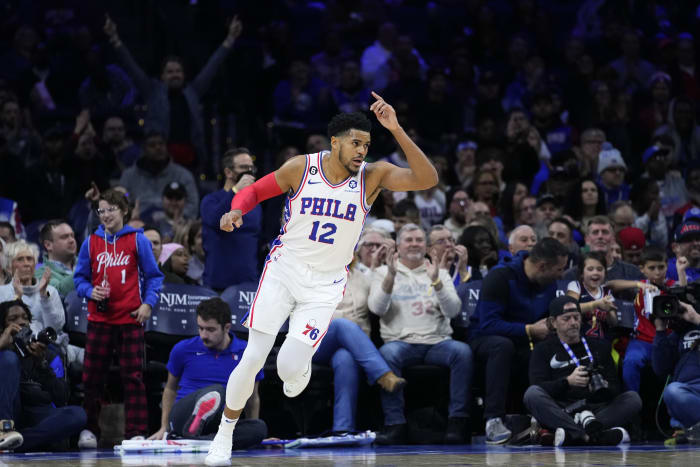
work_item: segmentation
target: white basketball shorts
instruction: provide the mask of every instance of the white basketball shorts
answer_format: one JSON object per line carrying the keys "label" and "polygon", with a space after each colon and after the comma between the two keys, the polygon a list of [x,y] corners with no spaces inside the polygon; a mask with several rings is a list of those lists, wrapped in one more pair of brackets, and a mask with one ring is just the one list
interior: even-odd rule
{"label": "white basketball shorts", "polygon": [[326,333],[334,312],[342,299],[347,281],[348,272],[345,268],[332,272],[315,270],[294,257],[282,247],[272,253],[270,259],[266,262],[247,321],[248,327],[267,334],[276,335],[286,319],[290,318],[288,335],[316,348]]}

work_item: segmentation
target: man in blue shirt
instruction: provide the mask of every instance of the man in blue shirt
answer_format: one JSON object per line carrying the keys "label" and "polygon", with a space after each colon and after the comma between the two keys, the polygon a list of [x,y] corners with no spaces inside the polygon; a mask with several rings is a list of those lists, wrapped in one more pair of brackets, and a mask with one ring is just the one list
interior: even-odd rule
{"label": "man in blue shirt", "polygon": [[220,161],[224,177],[224,185],[222,189],[207,195],[202,199],[200,210],[202,218],[202,242],[205,255],[205,264],[202,284],[219,292],[230,286],[246,282],[257,283],[259,275],[258,264],[258,250],[262,227],[263,212],[261,207],[257,206],[246,215],[246,221],[243,226],[231,232],[225,232],[219,228],[221,217],[231,209],[231,203],[237,192],[255,182],[256,169],[250,151],[245,148],[235,148],[226,152]]}
{"label": "man in blue shirt", "polygon": [[[230,374],[240,361],[247,343],[243,340],[235,338],[231,330],[231,313],[227,303],[217,297],[202,301],[197,308],[197,320],[200,336],[178,342],[172,349],[167,366],[168,378],[162,397],[162,407],[161,428],[148,439],[165,439],[167,433],[186,438],[213,438],[218,428],[224,407],[226,383]],[[247,419],[239,421],[235,428],[233,449],[243,449],[260,443],[267,435],[267,427],[264,421],[258,419],[260,406],[258,383],[264,376],[262,369],[256,376],[254,390],[244,409]]]}
{"label": "man in blue shirt", "polygon": [[[529,356],[535,340],[543,340],[548,337],[550,330],[547,325],[548,305],[556,295],[556,280],[561,277],[568,260],[568,250],[558,241],[552,238],[543,238],[529,251],[522,251],[516,254],[510,262],[500,263],[488,273],[483,282],[476,309],[471,319],[469,344],[477,359],[485,363],[485,400],[484,417],[486,421],[486,444],[503,444],[509,440],[512,433],[503,424],[509,387],[522,385],[523,392],[527,386],[527,375]],[[511,368],[520,371],[520,379],[510,383]]]}

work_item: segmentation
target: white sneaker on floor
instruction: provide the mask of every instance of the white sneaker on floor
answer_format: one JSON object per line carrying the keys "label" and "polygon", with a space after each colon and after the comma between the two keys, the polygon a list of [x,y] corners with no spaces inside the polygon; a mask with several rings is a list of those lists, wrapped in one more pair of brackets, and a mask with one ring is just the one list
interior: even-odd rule
{"label": "white sneaker on floor", "polygon": [[97,449],[97,439],[94,433],[89,430],[85,429],[80,432],[78,444],[79,449],[83,450],[86,449]]}
{"label": "white sneaker on floor", "polygon": [[284,382],[283,389],[284,395],[290,398],[293,398],[299,395],[307,386],[310,380],[312,370],[311,361],[309,361],[308,366],[305,372],[300,376],[294,380],[289,382]]}
{"label": "white sneaker on floor", "polygon": [[218,431],[210,445],[209,450],[204,462],[208,466],[227,466],[231,464],[232,438],[231,436],[223,436]]}

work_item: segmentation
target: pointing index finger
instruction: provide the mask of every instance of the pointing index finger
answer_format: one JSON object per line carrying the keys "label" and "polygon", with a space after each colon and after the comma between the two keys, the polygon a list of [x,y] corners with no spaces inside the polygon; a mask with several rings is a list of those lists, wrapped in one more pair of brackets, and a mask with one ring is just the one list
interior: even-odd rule
{"label": "pointing index finger", "polygon": [[384,101],[382,97],[375,92],[373,91],[371,91],[372,96],[376,99],[380,101]]}

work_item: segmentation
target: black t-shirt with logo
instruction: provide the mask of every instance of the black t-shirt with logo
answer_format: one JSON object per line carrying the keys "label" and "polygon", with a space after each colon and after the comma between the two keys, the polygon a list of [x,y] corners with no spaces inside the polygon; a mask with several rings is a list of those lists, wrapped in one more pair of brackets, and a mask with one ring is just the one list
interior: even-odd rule
{"label": "black t-shirt with logo", "polygon": [[[591,395],[587,388],[570,386],[566,378],[575,370],[575,364],[561,343],[558,337],[554,336],[536,345],[531,356],[529,368],[529,381],[531,385],[538,385],[557,401],[565,403],[570,403],[587,398]],[[614,363],[611,354],[611,347],[608,341],[591,337],[587,337],[586,339],[594,360],[595,365],[602,368],[601,374],[609,383],[609,393],[612,398],[617,395],[620,387]],[[569,346],[581,365],[588,366],[590,362],[584,345],[581,340],[579,343]]]}

